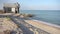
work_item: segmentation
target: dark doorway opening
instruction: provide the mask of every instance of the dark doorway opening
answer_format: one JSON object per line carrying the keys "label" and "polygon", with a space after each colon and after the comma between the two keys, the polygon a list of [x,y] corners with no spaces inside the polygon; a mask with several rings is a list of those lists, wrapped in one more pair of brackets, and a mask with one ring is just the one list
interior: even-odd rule
{"label": "dark doorway opening", "polygon": [[15,13],[18,13],[16,10]]}

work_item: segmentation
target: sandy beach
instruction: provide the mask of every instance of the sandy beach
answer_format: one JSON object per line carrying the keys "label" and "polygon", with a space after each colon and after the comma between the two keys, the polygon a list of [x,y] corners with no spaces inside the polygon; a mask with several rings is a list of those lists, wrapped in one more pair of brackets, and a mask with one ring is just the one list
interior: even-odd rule
{"label": "sandy beach", "polygon": [[26,20],[24,21],[36,27],[48,32],[51,34],[60,34],[60,28],[58,28],[45,24],[42,23],[37,21],[30,20]]}

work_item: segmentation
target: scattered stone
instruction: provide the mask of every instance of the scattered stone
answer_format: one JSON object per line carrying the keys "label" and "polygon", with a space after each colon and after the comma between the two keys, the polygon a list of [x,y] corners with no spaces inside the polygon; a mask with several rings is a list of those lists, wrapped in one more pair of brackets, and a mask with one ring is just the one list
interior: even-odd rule
{"label": "scattered stone", "polygon": [[[22,33],[22,30],[19,28],[19,26],[16,24],[14,22],[10,20],[10,18],[8,17],[7,18],[1,18],[0,22],[2,22],[0,23],[0,34],[21,34]],[[3,19],[3,20],[2,19]],[[1,20],[2,20],[2,21]]]}
{"label": "scattered stone", "polygon": [[23,33],[20,28],[15,29],[17,30],[13,30],[9,33],[12,34],[23,34]]}
{"label": "scattered stone", "polygon": [[6,30],[5,32],[4,30],[4,34],[10,34],[11,31],[10,30]]}
{"label": "scattered stone", "polygon": [[0,34],[6,34],[4,32],[0,32]]}

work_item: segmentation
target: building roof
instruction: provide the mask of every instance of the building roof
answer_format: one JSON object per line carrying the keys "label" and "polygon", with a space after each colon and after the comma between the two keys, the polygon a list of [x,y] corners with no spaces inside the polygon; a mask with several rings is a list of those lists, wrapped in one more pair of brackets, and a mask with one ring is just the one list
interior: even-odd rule
{"label": "building roof", "polygon": [[10,3],[4,3],[4,7],[13,7],[14,8],[19,7],[19,4],[17,3],[12,3],[14,4]]}

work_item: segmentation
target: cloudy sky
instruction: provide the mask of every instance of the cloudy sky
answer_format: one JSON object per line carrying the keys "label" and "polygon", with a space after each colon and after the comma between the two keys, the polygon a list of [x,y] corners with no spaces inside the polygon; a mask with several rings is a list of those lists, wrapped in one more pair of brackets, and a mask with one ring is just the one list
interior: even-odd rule
{"label": "cloudy sky", "polygon": [[3,3],[14,3],[18,2],[21,6],[21,8],[19,9],[24,10],[60,10],[60,0],[0,0],[0,9],[4,8],[3,7]]}

